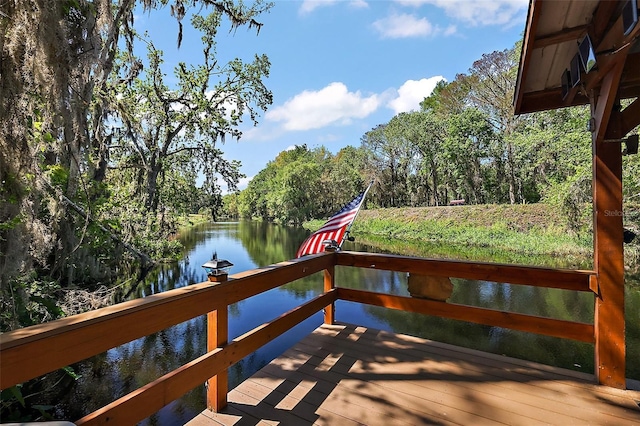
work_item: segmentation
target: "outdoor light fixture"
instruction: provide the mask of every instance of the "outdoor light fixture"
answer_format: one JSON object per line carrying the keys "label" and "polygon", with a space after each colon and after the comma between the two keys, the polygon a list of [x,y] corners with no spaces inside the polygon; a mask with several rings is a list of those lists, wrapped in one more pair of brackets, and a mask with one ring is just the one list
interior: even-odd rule
{"label": "outdoor light fixture", "polygon": [[226,281],[228,277],[228,273],[233,264],[227,260],[217,259],[217,255],[214,253],[214,258],[201,266],[207,271],[208,278],[210,282],[219,282]]}
{"label": "outdoor light fixture", "polygon": [[596,67],[597,63],[595,51],[588,33],[578,44],[578,50],[569,63],[569,68],[564,70],[561,76],[561,87],[562,99],[565,100],[570,92],[571,88],[578,86],[580,83],[582,78],[582,74],[586,75]]}
{"label": "outdoor light fixture", "polygon": [[626,229],[624,229],[623,238],[625,244],[630,244],[635,239],[636,235],[633,231]]}
{"label": "outdoor light fixture", "polygon": [[623,32],[626,37],[634,28],[638,21],[638,5],[637,0],[628,0],[623,7],[622,12],[623,28]]}
{"label": "outdoor light fixture", "polygon": [[585,72],[585,74],[590,72],[596,65],[596,57],[594,49],[589,35],[586,35],[583,39],[579,44],[578,52],[580,57],[582,68]]}
{"label": "outdoor light fixture", "polygon": [[628,136],[624,142],[625,143],[625,147],[623,151],[623,155],[631,155],[636,154],[638,153],[639,139],[639,134]]}
{"label": "outdoor light fixture", "polygon": [[571,81],[571,75],[569,70],[565,69],[562,74],[561,79],[562,97],[563,101],[568,95],[569,91],[572,86]]}
{"label": "outdoor light fixture", "polygon": [[570,63],[570,67],[571,87],[576,87],[580,83],[581,77],[581,69],[582,65],[579,53],[577,53],[573,58]]}

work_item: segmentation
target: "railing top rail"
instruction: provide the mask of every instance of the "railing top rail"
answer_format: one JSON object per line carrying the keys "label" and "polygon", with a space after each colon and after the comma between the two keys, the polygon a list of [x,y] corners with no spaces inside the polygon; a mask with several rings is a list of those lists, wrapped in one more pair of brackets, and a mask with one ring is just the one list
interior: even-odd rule
{"label": "railing top rail", "polygon": [[580,291],[592,291],[589,285],[591,276],[595,275],[595,271],[587,270],[573,270],[481,262],[420,258],[396,255],[342,251],[337,253],[336,261],[338,265],[407,272],[429,275],[517,284]]}
{"label": "railing top rail", "polygon": [[0,334],[0,367],[2,371],[0,378],[0,389],[6,389],[16,384],[101,353],[109,349],[156,332],[287,283],[323,270],[335,264],[334,253],[326,253],[288,261],[232,275],[231,280],[223,283],[203,283],[191,285],[144,298],[125,302],[93,311]]}

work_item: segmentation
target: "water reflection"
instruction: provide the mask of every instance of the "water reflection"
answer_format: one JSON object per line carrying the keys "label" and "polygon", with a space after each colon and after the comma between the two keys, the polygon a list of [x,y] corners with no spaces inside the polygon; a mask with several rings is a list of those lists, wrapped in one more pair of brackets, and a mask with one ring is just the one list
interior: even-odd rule
{"label": "water reflection", "polygon": [[[366,319],[359,317],[352,322],[350,313],[357,304],[339,301],[336,308],[338,320],[360,324],[481,350],[588,372],[593,372],[593,345],[477,324],[373,307],[364,308],[367,313],[378,320],[375,324],[369,325]],[[593,322],[593,297],[587,293],[580,293],[563,290],[453,278],[454,290],[448,302],[532,315],[584,322]],[[383,292],[403,296],[408,296],[406,275],[386,271],[362,270],[355,268],[339,267],[336,273],[336,285],[352,288]]]}
{"label": "water reflection", "polygon": [[[79,381],[69,383],[65,396],[49,395],[49,401],[57,401],[56,417],[77,419],[181,366],[206,352],[206,318],[202,316],[121,346],[74,366],[81,375]],[[150,272],[143,282],[125,281],[120,289],[119,297],[123,300],[143,297],[206,280],[206,272],[200,267],[215,254],[234,263],[232,273],[264,266],[292,258],[308,231],[257,222],[201,224],[180,236],[188,250],[185,259],[180,262],[162,265]],[[593,371],[593,345],[491,327],[340,301],[336,305],[336,317],[338,321],[423,337],[443,342],[589,372]],[[449,302],[583,322],[593,322],[593,297],[589,294],[525,286],[512,286],[498,283],[453,278],[454,290]],[[230,306],[229,338],[232,339],[318,295],[322,290],[322,274],[316,274]],[[322,323],[322,314],[318,313],[235,365],[228,371],[231,388],[254,373]],[[348,267],[336,267],[336,285],[404,296],[408,295],[406,274]],[[205,408],[205,392],[203,384],[143,422],[150,425],[183,424]],[[627,285],[627,325],[628,353],[640,353],[640,285]],[[367,245],[348,243],[344,249],[360,251],[384,251]],[[640,379],[640,367],[628,361],[628,377]],[[537,261],[550,266],[556,258]],[[431,257],[433,253],[422,251],[420,255]]]}

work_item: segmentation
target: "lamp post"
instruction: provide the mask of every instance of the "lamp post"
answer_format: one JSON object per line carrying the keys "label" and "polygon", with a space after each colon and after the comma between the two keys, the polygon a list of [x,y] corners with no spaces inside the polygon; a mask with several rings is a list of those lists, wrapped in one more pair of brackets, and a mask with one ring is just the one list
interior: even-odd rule
{"label": "lamp post", "polygon": [[214,258],[201,266],[207,271],[208,278],[210,282],[222,282],[227,281],[228,277],[228,273],[233,264],[227,260],[220,259]]}
{"label": "lamp post", "polygon": [[[228,341],[228,306],[223,306],[207,314],[207,351],[210,352],[227,345]],[[220,412],[227,404],[228,382],[228,371],[225,369],[207,380],[207,407],[216,412]],[[226,260],[217,258],[217,253],[214,253],[213,259],[206,262],[202,266],[207,272],[209,282],[227,282],[229,269],[234,265]]]}

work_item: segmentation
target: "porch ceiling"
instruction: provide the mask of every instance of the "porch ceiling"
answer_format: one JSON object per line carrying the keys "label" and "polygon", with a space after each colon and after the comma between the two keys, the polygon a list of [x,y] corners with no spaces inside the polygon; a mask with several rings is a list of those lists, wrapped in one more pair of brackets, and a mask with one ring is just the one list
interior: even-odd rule
{"label": "porch ceiling", "polygon": [[[553,1],[549,0],[532,0],[529,9],[514,99],[515,113],[519,114],[560,108],[578,105],[589,104],[589,93],[601,86],[604,75],[619,61],[625,61],[624,70],[621,77],[618,95],[620,99],[634,98],[640,96],[640,24],[636,24],[628,35],[624,36],[621,14],[626,1],[582,0]],[[570,62],[578,51],[578,43],[588,34],[592,41],[597,59],[597,67],[587,74],[581,76],[581,83],[570,90],[563,100],[561,78],[565,69],[570,68]]]}

